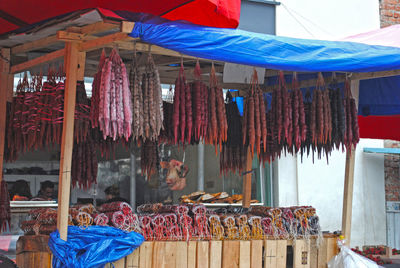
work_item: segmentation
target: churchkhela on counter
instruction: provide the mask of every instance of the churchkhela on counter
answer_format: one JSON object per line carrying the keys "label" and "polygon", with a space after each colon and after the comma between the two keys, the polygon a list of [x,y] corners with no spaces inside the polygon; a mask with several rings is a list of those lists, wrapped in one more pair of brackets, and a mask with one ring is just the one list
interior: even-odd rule
{"label": "churchkhela on counter", "polygon": [[[83,205],[70,208],[69,225],[76,225],[85,228],[92,225],[112,226],[127,231],[133,231],[143,234],[146,240],[219,240],[244,240],[269,238],[282,239],[294,239],[312,236],[322,236],[318,217],[314,208],[306,206],[302,207],[272,208],[257,206],[246,209],[239,207],[234,207],[211,209],[201,205],[175,205],[149,204],[139,206],[136,214],[126,202],[105,203],[97,209],[91,205]],[[57,211],[53,209],[35,209],[30,212],[31,220],[22,222],[21,227],[26,235],[39,234],[47,234],[56,228]]]}

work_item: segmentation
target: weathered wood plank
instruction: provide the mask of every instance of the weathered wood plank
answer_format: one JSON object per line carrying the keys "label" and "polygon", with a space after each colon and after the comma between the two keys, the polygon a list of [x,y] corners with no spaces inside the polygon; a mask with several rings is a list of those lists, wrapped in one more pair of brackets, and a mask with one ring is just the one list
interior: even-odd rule
{"label": "weathered wood plank", "polygon": [[12,66],[10,72],[13,74],[25,71],[33,67],[46,63],[56,60],[65,56],[65,49],[61,49],[56,51],[55,51],[28,61],[15,65]]}
{"label": "weathered wood plank", "polygon": [[150,241],[145,241],[140,247],[138,250],[139,250],[139,267],[142,268],[152,268],[152,262],[153,252],[154,242]]}
{"label": "weathered wood plank", "polygon": [[231,241],[225,240],[227,241],[223,241],[223,248],[222,263],[222,267],[225,268],[239,268],[239,260],[240,246],[239,241]]}
{"label": "weathered wood plank", "polygon": [[115,268],[125,268],[125,259],[127,258],[121,258],[120,260],[116,261],[113,263],[114,267]]}
{"label": "weathered wood plank", "polygon": [[114,42],[128,39],[132,39],[129,37],[127,33],[123,33],[119,32],[112,34],[108,35],[96,39],[83,42],[80,45],[80,51],[89,51],[97,49],[105,46]]}
{"label": "weathered wood plank", "polygon": [[152,256],[152,267],[155,268],[165,268],[165,256],[166,258],[165,242],[157,241],[155,241],[154,244]]}
{"label": "weathered wood plank", "polygon": [[251,243],[251,267],[254,268],[262,268],[263,254],[263,241],[261,240],[252,240]]}
{"label": "weathered wood plank", "polygon": [[140,248],[137,248],[134,252],[127,256],[126,259],[126,268],[138,268],[139,266],[139,262]]}
{"label": "weathered wood plank", "polygon": [[240,245],[239,262],[239,267],[242,268],[251,268],[251,242],[249,241],[239,241]]}
{"label": "weathered wood plank", "polygon": [[210,268],[221,268],[222,262],[222,241],[210,241]]}
{"label": "weathered wood plank", "polygon": [[354,176],[355,154],[356,154],[355,149],[351,149],[346,151],[345,177],[344,186],[343,202],[342,217],[342,232],[346,240],[346,244],[350,245],[351,235],[352,209],[353,192]]}
{"label": "weathered wood plank", "polygon": [[277,244],[276,255],[277,256],[276,261],[277,267],[286,267],[287,257],[287,240],[278,240],[276,246]]}
{"label": "weathered wood plank", "polygon": [[195,241],[189,241],[188,244],[188,262],[187,267],[190,268],[196,268],[196,264],[197,248],[197,242]]}
{"label": "weathered wood plank", "polygon": [[6,109],[7,97],[9,89],[8,87],[9,85],[10,60],[10,49],[5,49],[1,49],[1,54],[4,58],[4,59],[0,57],[0,182],[2,181],[3,175],[4,150],[5,144],[6,120]]}
{"label": "weathered wood plank", "polygon": [[244,208],[248,208],[250,207],[251,195],[251,188],[252,172],[249,172],[252,168],[252,162],[253,156],[251,153],[250,149],[248,149],[247,157],[246,161],[245,172],[248,172],[247,174],[243,176],[243,203],[242,203]]}
{"label": "weathered wood plank", "polygon": [[316,239],[311,239],[310,246],[310,268],[318,268],[318,251],[316,243]]}
{"label": "weathered wood plank", "polygon": [[309,241],[303,240],[297,240],[294,245],[293,248],[293,268],[309,268],[310,266],[310,245]]}
{"label": "weathered wood plank", "polygon": [[318,250],[318,268],[326,268],[327,258],[327,238],[324,238]]}
{"label": "weathered wood plank", "polygon": [[265,240],[264,245],[264,268],[276,268],[277,266],[277,241],[275,240]]}
{"label": "weathered wood plank", "polygon": [[183,241],[179,241],[177,242],[176,243],[176,263],[175,267],[178,268],[186,268],[188,265],[188,243]]}
{"label": "weathered wood plank", "polygon": [[177,266],[176,265],[176,244],[178,243],[174,242],[164,242],[165,246],[165,260],[163,265],[164,265],[163,267],[169,268]]}
{"label": "weathered wood plank", "polygon": [[198,241],[197,244],[197,268],[208,268],[209,266],[209,242],[207,241]]}

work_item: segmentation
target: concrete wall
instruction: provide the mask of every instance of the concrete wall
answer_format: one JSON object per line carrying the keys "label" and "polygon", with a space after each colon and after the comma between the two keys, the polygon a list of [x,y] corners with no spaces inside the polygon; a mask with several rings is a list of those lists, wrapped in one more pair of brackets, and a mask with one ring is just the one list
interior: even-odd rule
{"label": "concrete wall", "polygon": [[[354,0],[350,1],[346,0],[327,1],[315,0],[281,0],[281,5],[277,6],[276,13],[276,35],[302,38],[323,39],[333,40],[345,37],[351,35],[376,29],[380,27],[379,18],[379,0]],[[397,0],[383,0],[386,1],[393,1],[397,2]]]}
{"label": "concrete wall", "polygon": [[[312,161],[312,157],[306,157],[301,164],[300,157],[287,156],[279,160],[275,166],[278,170],[275,180],[278,184],[279,191],[276,206],[310,205],[315,207],[320,218],[322,230],[331,231],[341,230],[345,160],[345,153],[335,150],[329,158],[329,164],[326,163],[326,159]],[[354,187],[351,246],[356,246],[382,244],[386,244],[385,190],[384,171],[384,155],[363,153],[363,147],[383,147],[383,140],[362,139],[357,147],[356,154]]]}

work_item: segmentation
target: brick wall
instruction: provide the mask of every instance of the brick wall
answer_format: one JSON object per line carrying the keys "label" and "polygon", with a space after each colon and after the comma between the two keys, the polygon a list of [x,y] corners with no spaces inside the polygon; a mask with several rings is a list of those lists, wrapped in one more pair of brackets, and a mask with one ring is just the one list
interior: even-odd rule
{"label": "brick wall", "polygon": [[381,28],[395,24],[400,24],[400,0],[380,0],[380,14]]}
{"label": "brick wall", "polygon": [[[385,187],[386,201],[400,201],[400,155],[386,155],[384,160],[385,170]],[[400,142],[396,141],[386,140],[385,145],[386,148],[400,148]]]}

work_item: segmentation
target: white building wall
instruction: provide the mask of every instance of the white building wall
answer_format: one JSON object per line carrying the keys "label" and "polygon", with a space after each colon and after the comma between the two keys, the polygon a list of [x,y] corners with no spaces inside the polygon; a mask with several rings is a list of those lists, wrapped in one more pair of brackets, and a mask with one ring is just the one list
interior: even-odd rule
{"label": "white building wall", "polygon": [[[296,157],[289,156],[283,157],[274,164],[274,200],[276,206],[311,205],[315,207],[320,218],[322,229],[332,231],[341,230],[345,162],[345,154],[340,151],[334,151],[329,158],[329,165],[326,164],[326,159],[316,160],[313,165],[311,157],[303,159],[301,164],[300,156]],[[336,40],[351,35],[372,30],[379,28],[379,0],[338,0],[334,1],[320,0],[281,0],[281,5],[277,6],[276,25],[276,35],[289,37]],[[383,147],[383,140],[362,139],[359,144],[356,153],[353,206],[351,246],[356,246],[380,244],[386,244],[385,192],[384,185],[384,155],[366,154],[361,151],[365,147]]]}

